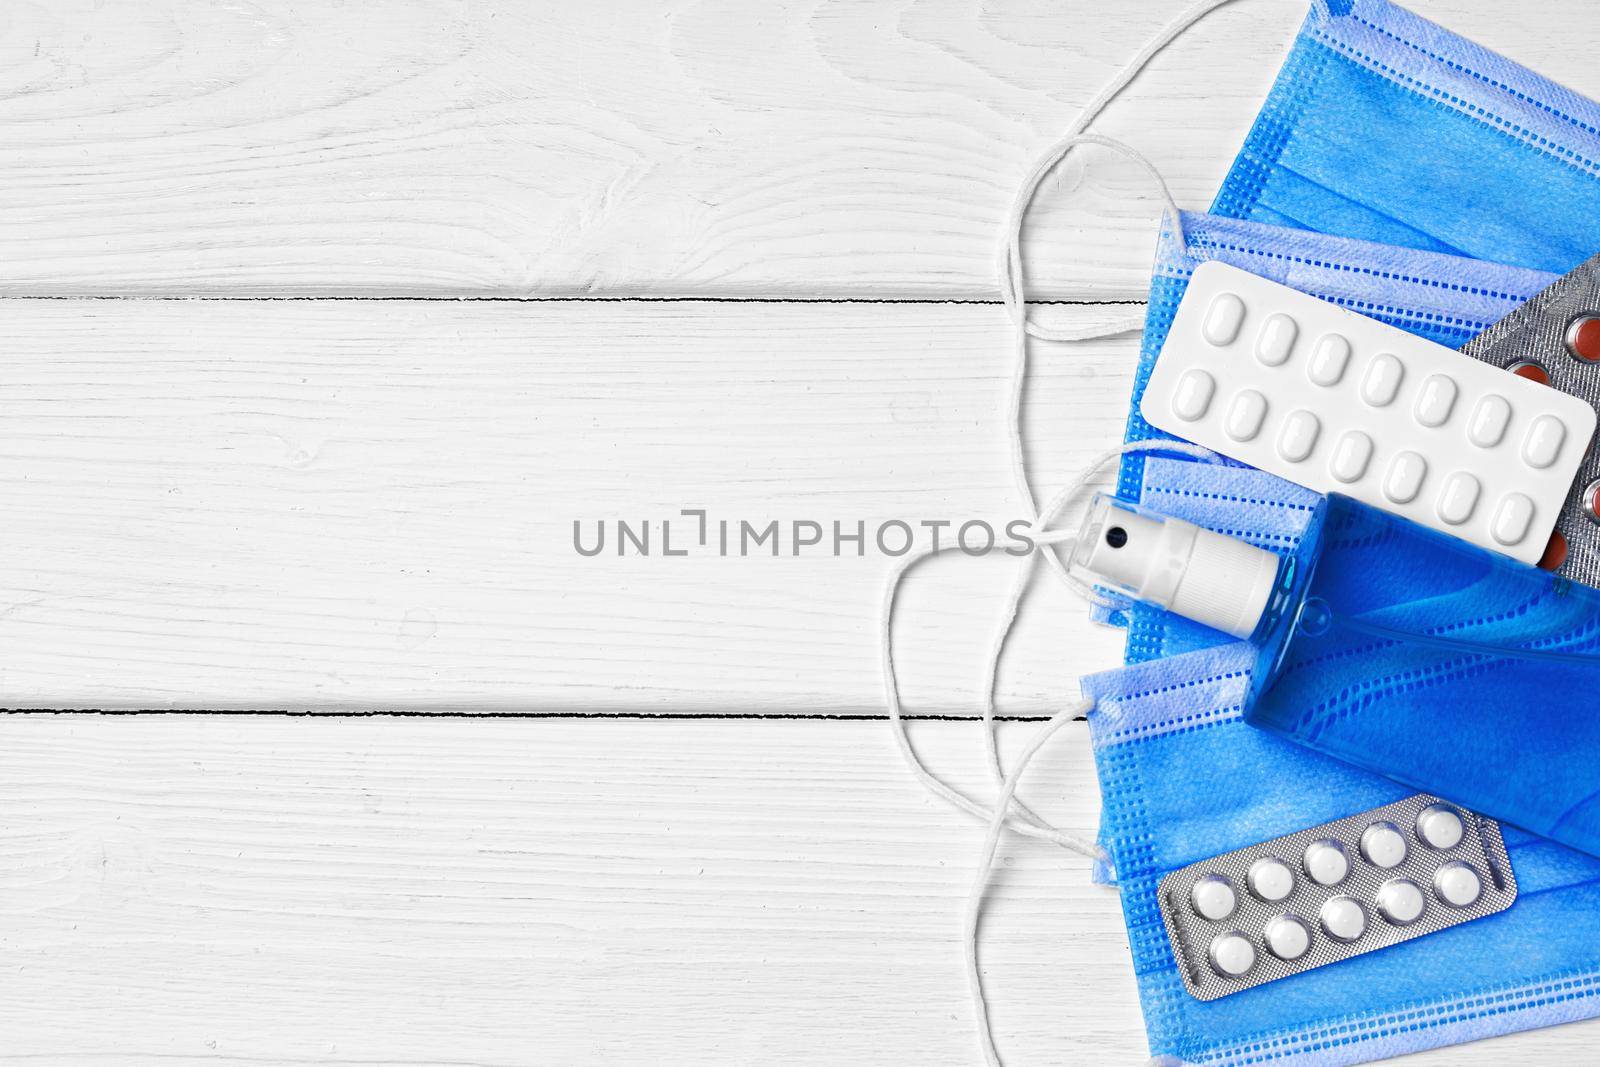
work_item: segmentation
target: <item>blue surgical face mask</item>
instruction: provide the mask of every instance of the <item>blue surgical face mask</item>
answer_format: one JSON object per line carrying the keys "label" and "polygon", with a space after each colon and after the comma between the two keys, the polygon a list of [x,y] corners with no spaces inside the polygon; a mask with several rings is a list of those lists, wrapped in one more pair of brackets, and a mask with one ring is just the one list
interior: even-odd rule
{"label": "blue surgical face mask", "polygon": [[[1139,398],[1195,263],[1214,257],[1453,347],[1473,337],[1600,246],[1600,108],[1382,0],[1318,0],[1210,216],[1187,216],[1160,248],[1127,439],[1162,439],[1137,416]],[[1409,790],[1244,724],[1239,709],[1251,683],[1252,648],[1141,607],[1127,605],[1110,613],[1130,626],[1129,668],[1084,681],[1104,801],[1102,840],[1119,883],[1152,1052],[1193,1064],[1351,1063],[1600,1014],[1600,862],[1507,827],[1506,836],[1523,896],[1500,915],[1206,1003],[1187,995],[1155,905],[1156,881],[1176,867],[1398,799]],[[1286,482],[1234,465],[1133,459],[1120,470],[1120,495],[1273,548],[1293,545],[1309,513],[1310,495]]]}
{"label": "blue surgical face mask", "polygon": [[[1116,613],[1129,626],[1128,669],[1086,680],[1086,691],[1100,702],[1090,718],[1105,805],[1101,839],[1119,883],[1152,1051],[1193,1063],[1351,1063],[1600,1014],[1600,862],[1514,829],[1505,830],[1524,898],[1502,915],[1207,1003],[1190,998],[1179,977],[1155,904],[1155,883],[1167,872],[1188,863],[1398,799],[1412,791],[1244,724],[1240,716],[1252,661],[1250,646],[1152,608],[1133,604]],[[1184,216],[1185,243],[1162,241],[1128,432],[1131,440],[1163,437],[1137,417],[1137,401],[1195,264],[1217,258],[1451,346],[1460,345],[1554,279],[1543,272],[1209,216]],[[1297,543],[1318,497],[1303,488],[1239,464],[1136,457],[1124,462],[1118,491],[1166,513],[1282,551]]]}
{"label": "blue surgical face mask", "polygon": [[1157,882],[1170,870],[1240,847],[1400,799],[1413,791],[1246,725],[1239,716],[1256,652],[1247,642],[1230,643],[1085,679],[1085,691],[1099,700],[1090,720],[1104,803],[1102,842],[1115,866],[1151,1050],[1189,1064],[1348,1064],[1600,1014],[1600,861],[1507,826],[1503,831],[1520,891],[1515,905],[1500,914],[1206,1003],[1185,991],[1157,906]]}
{"label": "blue surgical face mask", "polygon": [[1317,0],[1212,209],[1216,214],[1564,273],[1600,248],[1600,105],[1383,0]]}

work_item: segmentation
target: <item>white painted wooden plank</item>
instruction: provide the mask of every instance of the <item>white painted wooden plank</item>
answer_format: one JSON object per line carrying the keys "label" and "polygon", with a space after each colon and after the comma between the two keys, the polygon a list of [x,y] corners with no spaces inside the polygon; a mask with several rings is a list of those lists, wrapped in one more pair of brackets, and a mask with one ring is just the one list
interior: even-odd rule
{"label": "white painted wooden plank", "polygon": [[[990,297],[994,235],[1019,175],[1101,86],[1184,2],[1153,0],[1107,7],[1030,1],[881,3],[624,0],[594,4],[469,0],[269,0],[248,4],[49,2],[6,4],[0,41],[0,293],[225,292]],[[1238,4],[1181,39],[1101,126],[1150,154],[1187,208],[1209,203],[1306,8],[1299,2]],[[1044,198],[1036,269],[1043,293],[1133,296],[1144,289],[1155,209],[1138,170],[1101,155],[1070,167]],[[1593,61],[1600,25],[1568,0],[1524,2],[1514,20],[1485,0],[1415,0],[1415,9],[1593,95],[1600,92]]]}
{"label": "white painted wooden plank", "polygon": [[[12,301],[0,302],[0,496],[8,508],[0,540],[0,700],[10,707],[397,708],[876,712],[883,708],[874,632],[889,556],[832,556],[832,524],[987,520],[997,529],[1024,515],[1012,488],[1003,421],[1011,359],[1006,319],[998,306],[281,301]],[[953,555],[912,574],[899,644],[910,711],[968,713],[977,707],[983,656],[1017,560]],[[1039,347],[1027,425],[1041,489],[1052,490],[1120,436],[1136,340]],[[1078,674],[1115,664],[1121,633],[1088,624],[1081,604],[1052,584],[1025,617],[1004,686],[1010,711],[1046,713],[1072,694]],[[663,558],[658,524],[650,556],[605,554],[587,559],[573,549],[573,521],[673,519],[680,549],[695,526],[683,508],[707,508],[711,522],[784,523],[782,555],[720,556],[716,541],[684,558]],[[793,521],[820,522],[828,543],[792,556]],[[1079,323],[1129,310],[1077,308]]]}
{"label": "white painted wooden plank", "polygon": [[[899,764],[881,723],[692,722],[32,716],[0,719],[0,999],[7,1005],[4,1059],[48,1064],[204,1062],[562,1064],[620,1063],[968,1064],[977,1059],[959,949],[959,921],[981,831],[921,792]],[[1089,885],[1081,858],[1031,842],[1008,846],[983,941],[1000,1043],[1014,1063],[1142,1063],[1145,1046],[1115,893]],[[1093,778],[1081,730],[1041,756],[1027,793],[1064,826],[1094,824]],[[1416,1059],[1418,1065],[1582,1062],[1600,1031],[1591,1023],[1471,1045]],[[916,723],[915,737],[936,767],[970,789],[981,787],[981,746],[972,724]],[[1005,732],[1013,753],[1034,726]]]}

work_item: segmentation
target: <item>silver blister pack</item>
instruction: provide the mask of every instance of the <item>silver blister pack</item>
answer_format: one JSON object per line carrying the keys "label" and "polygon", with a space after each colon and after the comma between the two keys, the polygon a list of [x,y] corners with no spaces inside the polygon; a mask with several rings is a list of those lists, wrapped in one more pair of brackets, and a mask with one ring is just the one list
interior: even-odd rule
{"label": "silver blister pack", "polygon": [[1159,905],[1169,940],[1188,992],[1200,1000],[1212,1000],[1413,939],[1505,910],[1516,900],[1517,888],[1498,824],[1427,794],[1419,795],[1192,864],[1167,874],[1159,883]]}
{"label": "silver blister pack", "polygon": [[[1466,355],[1547,384],[1600,409],[1600,256],[1593,257],[1539,293],[1460,349]],[[1556,521],[1552,543],[1541,565],[1577,582],[1600,589],[1600,442],[1598,438],[1585,456]]]}

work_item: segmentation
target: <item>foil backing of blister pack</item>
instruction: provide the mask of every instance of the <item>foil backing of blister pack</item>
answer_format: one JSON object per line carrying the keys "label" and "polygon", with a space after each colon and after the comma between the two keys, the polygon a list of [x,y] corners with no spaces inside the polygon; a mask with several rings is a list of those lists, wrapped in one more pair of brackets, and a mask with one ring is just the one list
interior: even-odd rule
{"label": "foil backing of blister pack", "polygon": [[[1462,353],[1504,369],[1515,369],[1564,393],[1585,400],[1600,410],[1600,361],[1580,357],[1568,342],[1569,328],[1586,317],[1600,317],[1600,255],[1596,255],[1542,291],[1460,349]],[[1600,448],[1591,443],[1561,508],[1554,530],[1564,538],[1565,557],[1554,569],[1557,574],[1600,589],[1600,520],[1594,507],[1596,492],[1600,487]]]}
{"label": "foil backing of blister pack", "polygon": [[[1416,832],[1417,817],[1427,808],[1444,803],[1437,796],[1421,795],[1319,825],[1189,865],[1169,873],[1159,884],[1160,908],[1174,955],[1188,992],[1200,1000],[1212,1000],[1401,943],[1505,910],[1516,900],[1517,886],[1497,823],[1449,804],[1461,816],[1464,832],[1459,844],[1443,850],[1426,845]],[[1420,918],[1406,925],[1392,925],[1381,916],[1376,903],[1379,887],[1397,877],[1411,879],[1423,890],[1426,906]],[[1318,922],[1323,903],[1340,896],[1354,897],[1366,908],[1367,932],[1351,944],[1331,939]],[[1483,886],[1477,901],[1463,908],[1446,905],[1433,892],[1434,876],[1441,866],[1462,861],[1477,870]],[[1283,860],[1296,875],[1294,888],[1287,898],[1271,904],[1255,897],[1247,887],[1248,870],[1258,859],[1271,856]],[[1393,868],[1381,868],[1368,861],[1359,850],[1362,833],[1375,822],[1391,822],[1406,836],[1407,856]],[[1282,914],[1299,918],[1312,933],[1309,951],[1297,960],[1281,960],[1268,950],[1262,936],[1268,922]],[[1302,860],[1308,845],[1327,839],[1339,841],[1350,862],[1349,874],[1336,885],[1322,886],[1307,876]],[[1219,873],[1236,888],[1237,910],[1217,922],[1202,918],[1193,908],[1190,894],[1196,880]],[[1216,938],[1232,932],[1242,933],[1255,947],[1255,965],[1241,977],[1225,977],[1210,964],[1209,947]]]}

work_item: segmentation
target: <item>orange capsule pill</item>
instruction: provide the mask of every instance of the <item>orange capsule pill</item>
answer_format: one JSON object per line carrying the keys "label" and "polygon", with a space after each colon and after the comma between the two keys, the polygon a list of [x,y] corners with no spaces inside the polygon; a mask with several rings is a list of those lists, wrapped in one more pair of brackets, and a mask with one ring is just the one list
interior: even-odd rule
{"label": "orange capsule pill", "polygon": [[1507,369],[1519,376],[1545,385],[1549,385],[1549,375],[1540,364],[1529,361],[1520,361],[1510,365]]}
{"label": "orange capsule pill", "polygon": [[1553,531],[1544,552],[1537,564],[1539,568],[1549,571],[1554,571],[1564,563],[1568,553],[1568,547],[1566,539],[1559,531]]}
{"label": "orange capsule pill", "polygon": [[1584,510],[1589,519],[1600,524],[1600,479],[1591,482],[1585,487],[1582,497]]}
{"label": "orange capsule pill", "polygon": [[1584,315],[1573,319],[1566,330],[1565,341],[1568,348],[1579,360],[1592,363],[1600,361],[1600,316]]}

